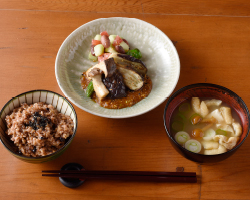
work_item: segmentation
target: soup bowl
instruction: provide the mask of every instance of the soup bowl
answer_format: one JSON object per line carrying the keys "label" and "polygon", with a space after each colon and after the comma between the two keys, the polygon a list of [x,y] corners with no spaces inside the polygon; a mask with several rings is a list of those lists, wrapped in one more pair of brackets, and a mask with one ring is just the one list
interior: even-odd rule
{"label": "soup bowl", "polygon": [[[9,100],[3,107],[0,112],[0,140],[3,145],[12,155],[21,160],[30,163],[42,163],[47,162],[53,160],[58,157],[68,148],[72,141],[75,136],[77,128],[77,116],[73,106],[71,104],[66,98],[54,92],[46,90],[33,90],[31,91],[25,92],[14,97]],[[61,113],[70,117],[73,121],[74,128],[73,129],[73,133],[70,137],[65,140],[65,144],[60,148],[53,153],[45,156],[37,157],[31,157],[25,156],[19,153],[17,146],[15,146],[13,140],[12,142],[6,133],[7,125],[5,119],[7,115],[11,114],[15,108],[19,108],[23,102],[29,104],[27,105],[33,104],[38,102],[44,102],[42,103],[50,104],[55,108]]]}
{"label": "soup bowl", "polygon": [[[171,144],[175,149],[179,153],[186,158],[192,161],[199,163],[213,163],[221,161],[226,159],[231,156],[237,151],[247,138],[249,131],[250,126],[249,125],[250,118],[248,109],[246,105],[242,99],[235,93],[229,89],[222,86],[213,84],[205,83],[199,83],[190,85],[184,87],[175,92],[169,99],[165,107],[164,114],[163,119],[164,117],[164,124],[166,132]],[[238,142],[236,146],[230,150],[224,153],[213,155],[206,155],[192,152],[186,149],[176,142],[174,138],[173,134],[171,134],[171,125],[170,121],[174,111],[179,105],[192,97],[211,98],[220,100],[225,103],[229,105],[236,113],[239,117],[242,127],[242,133]]]}

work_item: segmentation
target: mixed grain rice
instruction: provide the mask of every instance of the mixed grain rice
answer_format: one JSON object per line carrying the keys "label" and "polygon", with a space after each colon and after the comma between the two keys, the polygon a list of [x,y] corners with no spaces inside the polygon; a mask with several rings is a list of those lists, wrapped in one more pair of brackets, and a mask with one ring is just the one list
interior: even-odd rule
{"label": "mixed grain rice", "polygon": [[7,128],[6,134],[8,134],[10,138],[18,148],[20,154],[30,157],[39,157],[48,155],[55,152],[62,147],[65,143],[66,139],[70,137],[73,133],[74,125],[73,120],[68,116],[58,112],[52,105],[45,104],[45,103],[40,102],[29,105],[25,103],[22,104],[21,107],[14,109],[10,115],[6,116]]}

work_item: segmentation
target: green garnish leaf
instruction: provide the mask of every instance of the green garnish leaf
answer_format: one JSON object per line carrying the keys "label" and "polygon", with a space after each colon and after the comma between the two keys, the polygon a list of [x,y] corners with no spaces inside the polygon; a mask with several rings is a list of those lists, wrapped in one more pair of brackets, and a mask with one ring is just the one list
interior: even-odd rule
{"label": "green garnish leaf", "polygon": [[142,58],[142,55],[139,49],[137,48],[130,50],[127,52],[127,55],[129,55],[135,58],[140,59]]}
{"label": "green garnish leaf", "polygon": [[92,97],[91,96],[94,91],[93,83],[92,80],[91,80],[86,89],[86,94],[88,97]]}

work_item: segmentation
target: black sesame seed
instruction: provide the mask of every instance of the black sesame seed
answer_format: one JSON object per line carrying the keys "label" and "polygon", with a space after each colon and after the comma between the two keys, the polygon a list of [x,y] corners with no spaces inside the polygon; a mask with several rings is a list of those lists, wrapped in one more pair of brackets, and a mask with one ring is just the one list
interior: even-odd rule
{"label": "black sesame seed", "polygon": [[33,153],[37,152],[36,151],[36,147],[34,146],[32,150]]}
{"label": "black sesame seed", "polygon": [[35,130],[37,130],[38,129],[35,122],[31,121],[29,121],[29,126],[30,126]]}
{"label": "black sesame seed", "polygon": [[45,127],[48,126],[46,125],[51,123],[51,120],[46,117],[39,114],[39,112],[35,112],[33,116],[34,121],[33,119],[33,121],[29,121],[29,124],[25,124],[25,128],[26,126],[30,126],[35,130],[36,130],[40,128],[43,128],[41,129],[45,130]]}
{"label": "black sesame seed", "polygon": [[61,142],[65,142],[65,139],[61,137],[59,138]]}
{"label": "black sesame seed", "polygon": [[40,116],[39,113],[40,112],[36,112],[35,111],[34,116]]}

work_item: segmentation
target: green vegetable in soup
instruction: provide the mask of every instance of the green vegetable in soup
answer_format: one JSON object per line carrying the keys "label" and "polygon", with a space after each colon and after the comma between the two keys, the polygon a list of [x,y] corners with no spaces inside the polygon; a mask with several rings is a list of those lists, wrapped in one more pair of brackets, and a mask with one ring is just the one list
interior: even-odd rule
{"label": "green vegetable in soup", "polygon": [[195,153],[199,153],[201,150],[201,143],[199,141],[192,139],[188,140],[185,144],[185,148],[190,151]]}
{"label": "green vegetable in soup", "polygon": [[182,114],[180,113],[179,112],[175,118],[175,121],[180,121],[185,122],[186,121],[186,117]]}
{"label": "green vegetable in soup", "polygon": [[179,131],[185,130],[184,129],[184,123],[180,121],[174,121],[172,124],[172,128],[173,130],[178,132]]}
{"label": "green vegetable in soup", "polygon": [[142,57],[142,55],[139,49],[137,48],[130,50],[127,52],[127,55],[129,55],[138,59],[141,59]]}
{"label": "green vegetable in soup", "polygon": [[86,94],[89,98],[91,96],[94,91],[93,83],[92,80],[91,81],[88,85],[86,89]]}
{"label": "green vegetable in soup", "polygon": [[228,132],[224,130],[220,129],[217,129],[216,131],[216,135],[222,135],[227,136]]}

